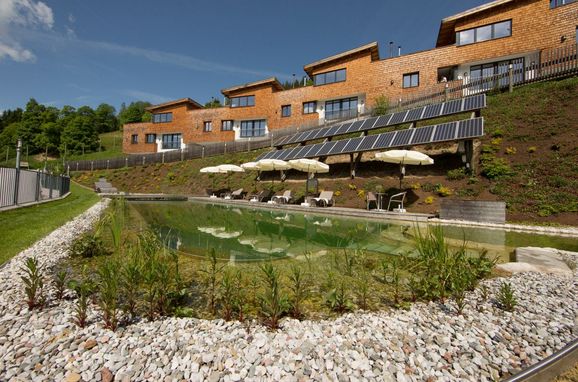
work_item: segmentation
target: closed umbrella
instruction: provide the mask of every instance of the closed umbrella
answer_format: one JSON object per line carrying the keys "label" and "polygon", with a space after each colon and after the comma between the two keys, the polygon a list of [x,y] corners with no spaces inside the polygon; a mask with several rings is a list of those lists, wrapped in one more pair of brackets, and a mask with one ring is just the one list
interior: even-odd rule
{"label": "closed umbrella", "polygon": [[375,158],[381,161],[392,163],[396,163],[400,164],[400,190],[402,186],[402,180],[405,174],[405,165],[430,165],[434,164],[434,160],[430,157],[420,152],[412,150],[391,150],[384,152],[376,153]]}
{"label": "closed umbrella", "polygon": [[[279,170],[279,171],[291,169],[292,168],[289,164],[289,163],[282,160],[274,159],[262,159],[257,162],[258,166],[259,167],[261,171],[275,171]],[[274,178],[272,182],[273,184],[274,180]]]}
{"label": "closed umbrella", "polygon": [[[307,179],[310,179],[310,174],[321,173],[329,173],[329,165],[314,159],[301,158],[301,159],[290,160],[288,163],[290,164],[292,168],[301,171],[308,173]],[[305,199],[306,201],[308,190],[306,181],[306,186]]]}

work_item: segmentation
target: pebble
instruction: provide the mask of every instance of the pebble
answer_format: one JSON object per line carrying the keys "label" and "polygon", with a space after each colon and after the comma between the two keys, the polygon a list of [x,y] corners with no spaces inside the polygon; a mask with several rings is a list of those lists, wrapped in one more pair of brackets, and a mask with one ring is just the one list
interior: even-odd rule
{"label": "pebble", "polygon": [[[494,300],[484,300],[479,289],[467,294],[464,313],[457,316],[454,303],[414,303],[409,310],[349,313],[331,320],[303,321],[284,319],[279,330],[272,332],[254,322],[248,327],[242,323],[168,317],[154,322],[143,320],[113,332],[103,328],[98,307],[90,305],[87,328],[80,329],[73,323],[74,305],[73,294],[61,301],[51,300],[55,286],[46,279],[47,305],[42,311],[29,312],[25,305],[20,270],[23,259],[36,255],[45,270],[55,266],[67,255],[67,246],[78,234],[90,229],[108,203],[100,202],[15,257],[0,269],[0,327],[0,374],[3,380],[116,381],[145,380],[237,381],[244,380],[315,380],[448,381],[467,380],[486,381],[499,380],[550,355],[575,338],[578,325],[578,271],[571,277],[530,273],[520,273],[508,278],[518,300],[514,314],[497,309]],[[494,278],[481,282],[493,297],[505,278]],[[569,260],[575,262],[578,256],[569,254]]]}

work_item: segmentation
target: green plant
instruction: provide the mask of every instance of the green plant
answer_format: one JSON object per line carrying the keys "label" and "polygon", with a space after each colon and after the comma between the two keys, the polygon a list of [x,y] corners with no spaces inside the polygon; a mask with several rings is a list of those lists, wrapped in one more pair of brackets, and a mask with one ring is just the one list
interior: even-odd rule
{"label": "green plant", "polygon": [[203,280],[207,301],[208,306],[210,311],[213,316],[216,312],[216,306],[217,290],[219,282],[219,277],[226,265],[219,265],[215,249],[211,248],[209,254],[204,263],[204,267],[200,270],[204,275]]}
{"label": "green plant", "polygon": [[513,175],[513,171],[506,160],[502,158],[497,158],[492,155],[482,155],[482,174],[489,179],[496,179],[508,176]]}
{"label": "green plant", "polygon": [[235,307],[236,293],[236,286],[233,273],[231,269],[227,267],[224,269],[223,274],[221,279],[220,288],[219,299],[221,303],[223,318],[227,321],[231,320],[232,318]]}
{"label": "green plant", "polygon": [[390,260],[385,259],[381,262],[382,274],[382,281],[393,286],[393,300],[395,305],[400,304],[401,290],[400,262],[397,257]]}
{"label": "green plant", "polygon": [[81,275],[80,280],[71,280],[69,283],[69,288],[75,291],[77,295],[77,299],[75,309],[75,316],[74,320],[77,325],[82,328],[86,327],[87,322],[88,312],[88,300],[94,291],[94,284],[92,280],[87,276],[87,268],[88,267],[84,266]]}
{"label": "green plant", "polygon": [[68,280],[69,272],[67,269],[62,269],[57,272],[55,276],[56,292],[56,296],[59,301],[63,298],[67,281]]}
{"label": "green plant", "polygon": [[348,184],[348,186],[349,190],[353,191],[357,190],[357,186],[354,184]]}
{"label": "green plant", "polygon": [[436,193],[440,196],[445,197],[449,196],[453,194],[453,191],[448,187],[442,186],[440,183],[436,188]]}
{"label": "green plant", "polygon": [[466,173],[464,168],[457,168],[459,169],[448,170],[446,176],[448,180],[460,180],[465,178],[466,177]]}
{"label": "green plant", "polygon": [[134,318],[136,314],[137,302],[139,300],[140,292],[140,285],[142,281],[141,272],[142,267],[137,253],[135,253],[133,249],[130,249],[126,260],[123,264],[120,271],[120,285],[123,297],[122,310],[132,318]]}
{"label": "green plant", "polygon": [[349,280],[342,276],[337,280],[337,284],[334,288],[329,291],[325,297],[325,302],[330,308],[332,310],[339,313],[344,313],[342,312],[353,310],[354,306],[350,296],[349,287],[348,289]]}
{"label": "green plant", "polygon": [[424,203],[428,205],[434,204],[433,203],[435,199],[433,196],[429,196],[425,198]]}
{"label": "green plant", "polygon": [[537,147],[535,146],[530,146],[529,148],[528,146],[527,152],[531,154],[536,152],[537,151]]}
{"label": "green plant", "polygon": [[517,304],[517,300],[514,293],[510,283],[502,282],[499,290],[497,296],[497,301],[500,308],[507,311],[512,312],[515,308]]}
{"label": "green plant", "polygon": [[42,307],[44,301],[43,292],[43,288],[44,284],[43,281],[42,270],[36,257],[30,257],[25,260],[24,265],[20,270],[25,273],[21,278],[24,284],[25,288],[26,300],[29,310],[32,310],[37,307]]}
{"label": "green plant", "polygon": [[451,294],[456,304],[457,313],[461,315],[465,306],[465,297],[466,291],[470,284],[470,281],[468,277],[467,273],[457,273],[452,279]]}
{"label": "green plant", "polygon": [[109,255],[110,251],[106,248],[101,238],[95,234],[89,233],[85,233],[73,242],[70,248],[71,256],[76,257],[80,257],[87,258],[99,256]]}
{"label": "green plant", "polygon": [[505,153],[508,155],[515,155],[517,153],[517,149],[515,147],[511,146],[510,146],[505,149]]}
{"label": "green plant", "polygon": [[271,263],[264,263],[260,268],[265,285],[265,289],[263,293],[259,295],[260,314],[264,317],[266,325],[272,329],[277,329],[279,325],[279,320],[287,311],[289,307],[289,303],[287,295],[282,290],[280,282],[280,273]]}
{"label": "green plant", "polygon": [[367,256],[364,250],[357,250],[355,256],[359,265],[356,269],[354,277],[355,292],[357,299],[358,306],[364,310],[368,310],[370,306],[371,302],[372,277],[370,268],[371,264],[367,260]]}
{"label": "green plant", "polygon": [[385,95],[381,95],[377,97],[376,97],[374,106],[373,113],[374,116],[383,115],[387,114],[389,109],[389,102],[386,96]]}
{"label": "green plant", "polygon": [[98,269],[98,303],[103,312],[103,316],[105,327],[113,331],[116,330],[118,323],[118,318],[119,290],[118,286],[119,274],[119,264],[115,261],[108,261],[101,264]]}
{"label": "green plant", "polygon": [[304,272],[302,268],[296,265],[292,265],[290,270],[289,279],[290,283],[289,288],[291,292],[290,305],[291,310],[290,312],[292,317],[299,319],[303,317],[303,303],[309,295],[309,286],[308,275]]}

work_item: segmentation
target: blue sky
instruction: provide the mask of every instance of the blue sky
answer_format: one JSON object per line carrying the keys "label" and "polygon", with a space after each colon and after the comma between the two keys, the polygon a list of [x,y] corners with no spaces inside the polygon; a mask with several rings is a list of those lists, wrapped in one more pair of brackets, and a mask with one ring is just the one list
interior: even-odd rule
{"label": "blue sky", "polygon": [[0,111],[24,106],[32,96],[42,103],[60,107],[64,105],[95,107],[103,101],[119,108],[120,103],[141,100],[157,103],[185,97],[204,103],[214,97],[222,98],[221,89],[273,76],[282,81],[305,75],[302,68],[305,64],[375,41],[379,43],[381,58],[387,57],[389,41],[402,46],[402,54],[434,48],[441,19],[487,2],[483,0],[426,0],[404,1],[378,0],[357,1],[329,0],[325,1],[283,0],[236,1],[150,0],[0,0]]}

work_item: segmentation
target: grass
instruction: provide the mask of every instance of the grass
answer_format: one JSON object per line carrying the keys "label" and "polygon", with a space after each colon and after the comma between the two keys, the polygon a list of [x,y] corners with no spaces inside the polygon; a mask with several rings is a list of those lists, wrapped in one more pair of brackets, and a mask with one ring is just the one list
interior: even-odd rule
{"label": "grass", "polygon": [[124,155],[122,151],[122,131],[116,131],[112,132],[100,134],[100,143],[101,141],[100,151],[92,152],[84,154],[70,155],[68,156],[67,160],[92,160],[107,159],[119,157],[123,157]]}
{"label": "grass", "polygon": [[0,264],[4,263],[29,246],[87,209],[99,200],[99,197],[93,192],[71,183],[71,194],[65,199],[33,206],[0,212],[0,237],[3,237],[2,250],[0,254]]}

